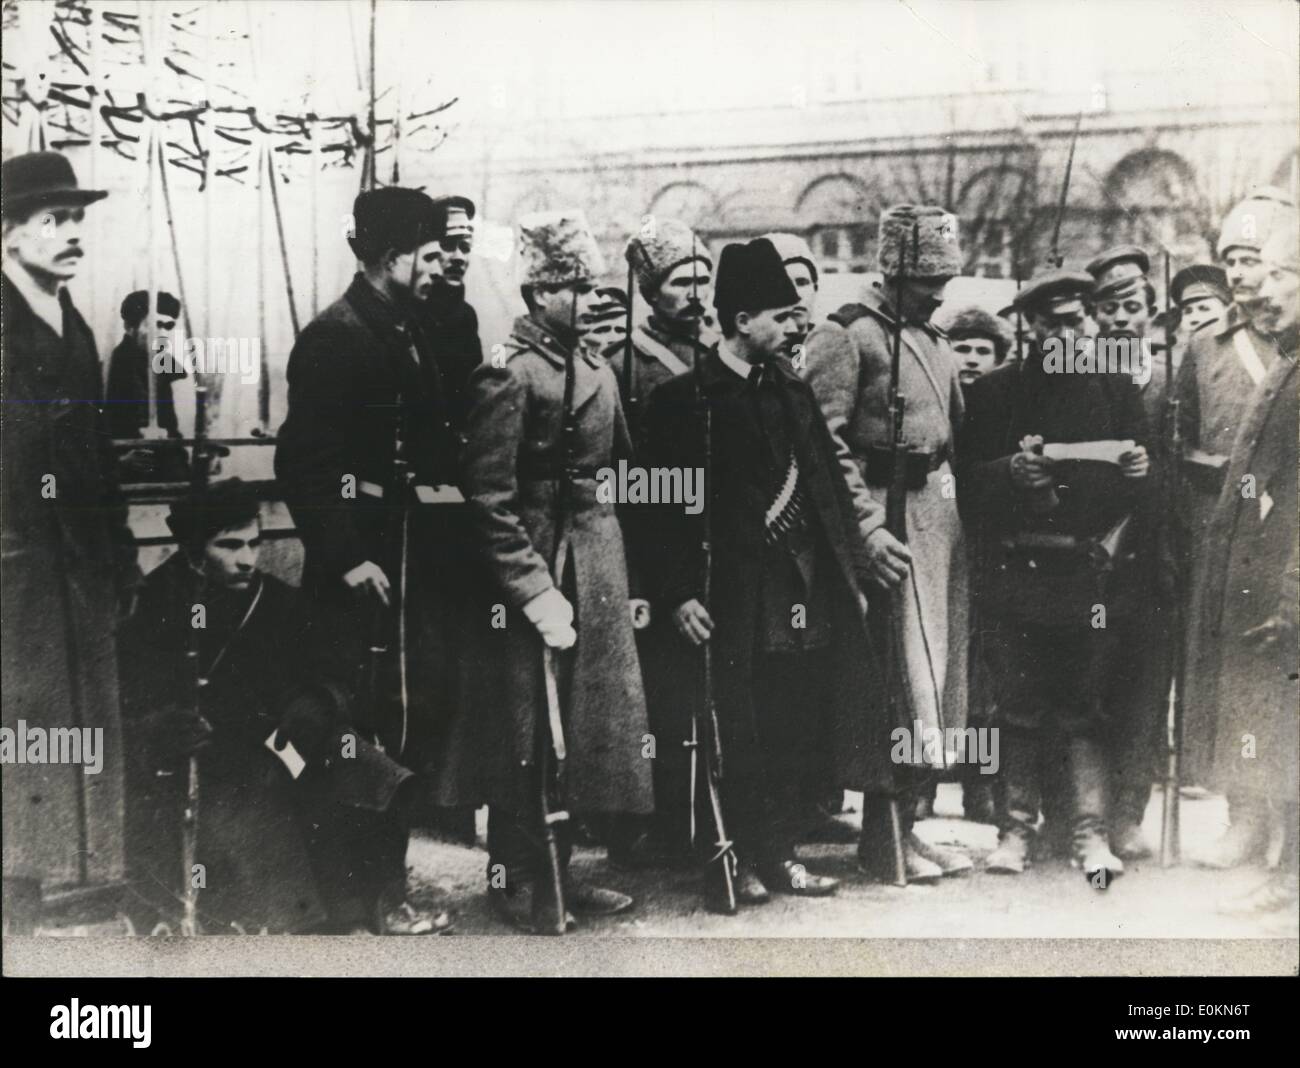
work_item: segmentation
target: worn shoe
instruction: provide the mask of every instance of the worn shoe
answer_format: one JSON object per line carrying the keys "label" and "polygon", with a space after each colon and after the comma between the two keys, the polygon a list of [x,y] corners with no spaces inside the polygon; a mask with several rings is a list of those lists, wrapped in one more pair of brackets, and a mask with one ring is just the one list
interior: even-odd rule
{"label": "worn shoe", "polygon": [[1111,845],[1114,852],[1118,857],[1124,860],[1140,860],[1150,858],[1154,853],[1146,840],[1141,827],[1134,823],[1129,823],[1116,830],[1111,837]]}
{"label": "worn shoe", "polygon": [[449,934],[454,931],[454,924],[449,914],[445,911],[432,912],[417,908],[407,901],[403,901],[382,911],[378,926],[378,933],[382,935],[405,936],[413,936],[435,934],[440,935]]}
{"label": "worn shoe", "polygon": [[[535,892],[534,884],[530,882],[519,882],[509,891],[490,887],[488,891],[489,903],[498,918],[523,933],[532,934],[538,933],[534,904]],[[573,931],[578,925],[576,918],[566,910],[566,931]]]}
{"label": "worn shoe", "polygon": [[927,843],[914,832],[909,839],[909,844],[918,856],[938,866],[945,877],[964,874],[973,870],[974,864],[964,852]]}
{"label": "worn shoe", "polygon": [[1092,886],[1100,890],[1106,890],[1113,880],[1124,873],[1123,861],[1111,851],[1109,844],[1105,837],[1095,832],[1076,835],[1074,864],[1082,870]]}
{"label": "worn shoe", "polygon": [[1259,916],[1282,912],[1294,914],[1300,899],[1300,886],[1295,875],[1280,874],[1247,892],[1223,899],[1217,904],[1217,910],[1220,914],[1244,917]]}
{"label": "worn shoe", "polygon": [[787,860],[765,873],[767,883],[775,892],[799,896],[826,896],[835,893],[839,885],[839,880],[826,876],[822,876],[809,873],[804,865],[794,860]]}
{"label": "worn shoe", "polygon": [[[859,849],[857,870],[871,881],[892,885],[896,883],[896,873],[892,847],[872,849],[868,852]],[[945,874],[940,866],[921,854],[908,843],[903,849],[906,882],[922,884],[938,881]]]}
{"label": "worn shoe", "polygon": [[770,894],[767,887],[752,867],[743,863],[739,865],[735,880],[735,891],[738,904],[749,905],[761,905],[770,902]]}
{"label": "worn shoe", "polygon": [[1230,825],[1226,832],[1204,853],[1193,857],[1193,863],[1200,867],[1216,870],[1226,870],[1242,866],[1263,856],[1268,844],[1268,828],[1266,819],[1252,812],[1248,814],[1244,813]]}
{"label": "worn shoe", "polygon": [[629,910],[635,906],[635,899],[620,892],[586,883],[575,881],[566,891],[566,904],[572,911],[581,915],[597,917],[615,915]]}
{"label": "worn shoe", "polygon": [[998,845],[985,861],[985,871],[997,874],[1019,875],[1031,866],[1030,851],[1030,841],[1026,835],[1012,831],[1001,833]]}

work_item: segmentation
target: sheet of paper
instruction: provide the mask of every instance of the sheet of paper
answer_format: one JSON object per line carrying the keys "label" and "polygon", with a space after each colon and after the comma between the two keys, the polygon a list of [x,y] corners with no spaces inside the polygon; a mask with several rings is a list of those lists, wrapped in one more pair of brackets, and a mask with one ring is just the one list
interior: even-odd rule
{"label": "sheet of paper", "polygon": [[1054,460],[1083,460],[1119,464],[1121,456],[1135,447],[1134,440],[1099,440],[1095,441],[1068,443],[1051,443],[1043,446],[1043,455]]}
{"label": "sheet of paper", "polygon": [[272,753],[282,761],[292,778],[296,780],[305,768],[306,763],[292,743],[286,740],[282,749],[277,749],[275,743],[277,731],[273,731],[266,739],[264,744]]}
{"label": "sheet of paper", "polygon": [[1266,491],[1259,496],[1260,518],[1261,522],[1265,520],[1273,508],[1274,502],[1271,496]]}

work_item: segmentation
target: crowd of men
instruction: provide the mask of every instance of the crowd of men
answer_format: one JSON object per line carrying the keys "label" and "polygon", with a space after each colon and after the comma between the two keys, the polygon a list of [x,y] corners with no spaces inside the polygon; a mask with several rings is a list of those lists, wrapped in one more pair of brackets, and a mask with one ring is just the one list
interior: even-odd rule
{"label": "crowd of men", "polygon": [[[975,859],[917,835],[941,777],[961,781],[965,814],[1000,830],[985,870],[1018,876],[1041,856],[1064,855],[1100,890],[1153,851],[1142,822],[1166,761],[1171,694],[1181,706],[1182,783],[1226,794],[1232,824],[1200,864],[1269,866],[1264,883],[1222,907],[1247,914],[1294,908],[1297,898],[1297,212],[1285,193],[1262,189],[1224,219],[1215,263],[1183,267],[1159,311],[1149,250],[1119,245],[1079,270],[1052,267],[1027,280],[1005,310],[944,306],[944,289],[963,267],[957,218],[939,206],[893,205],[879,220],[879,282],[833,313],[818,308],[819,263],[801,237],[777,233],[711,250],[685,223],[655,218],[626,244],[629,291],[603,284],[608,270],[581,210],[526,215],[516,225],[521,313],[488,358],[464,286],[472,261],[475,207],[469,199],[388,186],[359,194],[348,241],[360,268],[345,292],[300,332],[288,360],[288,415],[276,438],[275,475],[304,551],[300,589],[263,571],[260,502],[239,479],[194,483],[169,509],[177,552],[142,578],[119,484],[190,477],[198,466],[180,442],[136,443],[151,425],[180,440],[169,374],[151,376],[147,347],[174,327],[181,307],[171,294],[129,293],[104,392],[95,342],[66,290],[84,254],[83,213],[106,193],[80,188],[65,157],[44,151],[4,162],[4,724],[103,728],[109,773],[7,760],[3,785],[5,924],[30,931],[52,886],[122,882],[137,930],[169,930],[190,900],[205,930],[413,934],[450,931],[454,920],[411,901],[405,857],[411,827],[435,826],[473,840],[474,810],[488,806],[486,889],[497,916],[519,930],[559,932],[636,903],[569,868],[574,843],[597,842],[616,868],[701,867],[706,904],[721,911],[837,891],[838,879],[809,871],[797,849],[807,839],[843,840],[842,792],[863,792],[861,834],[851,833],[863,880],[927,883],[972,871]],[[644,499],[609,491],[619,465],[703,480],[700,499]],[[997,775],[972,760],[979,731],[999,734]]]}

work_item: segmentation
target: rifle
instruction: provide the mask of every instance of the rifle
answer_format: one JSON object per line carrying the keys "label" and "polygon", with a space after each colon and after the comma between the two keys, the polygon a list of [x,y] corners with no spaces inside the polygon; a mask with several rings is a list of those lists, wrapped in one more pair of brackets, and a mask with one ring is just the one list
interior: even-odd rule
{"label": "rifle", "polygon": [[[397,627],[399,644],[404,640],[405,592],[409,499],[414,477],[405,456],[403,407],[400,394],[394,406],[393,427],[393,455],[389,483],[383,489],[383,502],[386,512],[381,539],[381,567],[398,561],[399,582],[392,588],[392,603],[386,607],[377,597],[369,600],[369,618],[366,629],[368,637],[360,670],[361,680],[358,689],[368,714],[368,723],[379,747],[384,749],[385,699],[385,665],[390,652],[394,623]],[[407,730],[407,699],[404,664],[399,668],[401,717],[398,752],[404,750]]]}
{"label": "rifle", "polygon": [[1054,267],[1059,269],[1063,264],[1064,257],[1059,253],[1059,238],[1064,215],[1066,209],[1074,157],[1083,117],[1083,110],[1080,110],[1075,122],[1059,199],[1051,243],[1050,259]]}
{"label": "rifle", "polygon": [[[197,852],[200,804],[200,777],[198,757],[192,754],[188,759],[186,797],[182,817],[182,893],[183,911],[180,928],[183,937],[196,937],[202,933],[198,917],[198,888],[193,884]],[[200,374],[195,372],[195,426],[191,460],[190,495],[196,503],[200,503],[207,489],[213,452],[207,441],[206,426],[207,386]],[[186,654],[193,680],[193,703],[196,716],[202,717],[205,690],[208,682],[201,660],[201,628],[191,626]],[[202,567],[204,541],[198,523],[187,547],[194,584],[192,604],[201,604],[206,584]]]}
{"label": "rifle", "polygon": [[[555,786],[557,795],[562,796],[566,751],[559,687],[559,655],[553,647],[543,644],[543,667],[547,709],[547,730],[538,730],[538,797],[548,879],[550,883],[550,900],[539,905],[540,899],[534,899],[534,924],[543,934],[563,936],[567,927],[563,874],[554,825],[569,820],[569,813],[561,807],[551,808],[551,759],[555,761]],[[573,404],[576,376],[574,348],[577,344],[577,284],[580,278],[575,274],[571,306],[569,342],[565,356],[565,372],[554,498],[553,542],[551,556],[551,570],[556,589],[561,591],[567,559],[567,544],[564,534],[571,484],[570,471],[575,453],[577,426]]]}
{"label": "rifle", "polygon": [[[1160,854],[1161,867],[1166,868],[1179,863],[1181,853],[1180,792],[1185,661],[1184,626],[1180,584],[1176,581],[1172,601],[1170,664],[1171,692],[1165,718],[1168,742],[1168,751],[1163,788]],[[1166,432],[1168,439],[1165,512],[1167,521],[1177,526],[1179,497],[1178,486],[1183,445],[1180,423],[1180,404],[1174,381],[1170,254],[1165,249],[1166,361]]]}
{"label": "rifle", "polygon": [[[720,789],[723,776],[723,760],[713,680],[712,643],[706,640],[703,644],[703,699],[692,718],[690,739],[686,743],[690,760],[690,840],[693,848],[696,836],[697,785],[701,755],[701,734],[705,734],[707,743],[703,748],[704,774],[716,839],[714,843],[715,852],[706,863],[706,875],[717,864],[720,912],[733,916],[738,910],[735,886],[738,864],[733,844],[726,832]],[[696,403],[702,415],[704,450],[703,460],[704,482],[703,534],[701,545],[703,557],[703,603],[707,612],[711,604],[712,580],[712,512],[708,497],[712,482],[711,410],[705,398],[701,380],[703,361],[699,352],[699,317],[694,322],[693,375]],[[695,268],[693,263],[691,303],[702,313],[698,296]]]}
{"label": "rifle", "polygon": [[[906,463],[908,449],[904,437],[904,416],[905,400],[901,387],[901,362],[904,292],[906,276],[906,251],[904,237],[900,235],[898,274],[895,279],[895,315],[890,366],[889,409],[891,420],[891,454],[890,477],[886,492],[886,529],[899,543],[906,543],[907,468]],[[885,651],[885,686],[891,723],[898,722],[898,707],[906,668],[901,635],[902,599],[900,591],[896,590],[890,593],[891,617]],[[897,798],[889,800],[889,815],[895,867],[895,885],[907,886],[906,865]],[[912,235],[914,264],[919,260],[919,221],[914,221]]]}

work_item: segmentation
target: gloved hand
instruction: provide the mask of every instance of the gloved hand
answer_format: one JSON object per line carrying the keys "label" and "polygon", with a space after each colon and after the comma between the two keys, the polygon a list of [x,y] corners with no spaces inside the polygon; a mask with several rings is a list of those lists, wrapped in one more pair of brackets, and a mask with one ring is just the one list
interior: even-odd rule
{"label": "gloved hand", "polygon": [[576,643],[576,632],[572,625],[574,615],[572,606],[557,588],[553,587],[522,606],[524,614],[537,629],[546,645],[561,650],[571,648]]}
{"label": "gloved hand", "polygon": [[276,751],[282,751],[289,742],[309,765],[318,761],[330,727],[330,716],[328,708],[318,695],[311,693],[297,695],[290,701],[283,715],[274,740]]}

